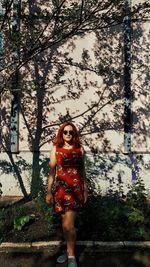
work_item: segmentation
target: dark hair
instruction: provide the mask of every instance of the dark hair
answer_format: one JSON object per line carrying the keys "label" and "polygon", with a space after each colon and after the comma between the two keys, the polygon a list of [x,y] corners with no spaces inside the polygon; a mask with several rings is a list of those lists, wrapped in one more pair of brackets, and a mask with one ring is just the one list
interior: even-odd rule
{"label": "dark hair", "polygon": [[73,135],[72,139],[72,143],[74,147],[79,148],[81,145],[79,137],[78,131],[75,125],[71,122],[66,122],[62,124],[59,129],[55,139],[54,140],[54,145],[57,147],[63,147],[64,144],[63,133],[64,128],[69,125],[72,126],[74,134]]}

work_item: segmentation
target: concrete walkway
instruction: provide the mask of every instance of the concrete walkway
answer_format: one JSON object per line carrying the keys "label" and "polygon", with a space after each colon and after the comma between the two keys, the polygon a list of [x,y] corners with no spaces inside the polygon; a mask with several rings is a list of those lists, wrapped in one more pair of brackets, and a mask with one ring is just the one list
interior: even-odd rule
{"label": "concrete walkway", "polygon": [[[78,241],[77,244],[76,255],[79,267],[150,267],[150,242],[104,242]],[[3,267],[67,267],[67,263],[61,264],[57,264],[56,261],[57,256],[59,255],[64,246],[60,241],[53,241],[51,242],[18,243],[17,244],[9,243],[2,243],[0,246],[0,266]]]}

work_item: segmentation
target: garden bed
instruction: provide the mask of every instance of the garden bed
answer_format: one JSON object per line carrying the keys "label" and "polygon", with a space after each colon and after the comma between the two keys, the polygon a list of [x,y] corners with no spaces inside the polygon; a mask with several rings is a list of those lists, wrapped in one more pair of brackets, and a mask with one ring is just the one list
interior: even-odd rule
{"label": "garden bed", "polygon": [[[121,199],[117,199],[115,195],[103,196],[91,195],[83,211],[79,213],[76,220],[77,236],[78,240],[87,240],[110,241],[120,241],[124,240],[139,241],[143,240],[146,241],[150,240],[150,222],[149,218],[150,212],[150,207],[148,202],[145,198],[140,200],[140,202],[134,199],[134,203],[131,199],[125,200]],[[0,240],[4,242],[27,242],[42,241],[59,240],[63,239],[60,216],[54,216],[52,207],[48,207],[44,202],[44,199],[40,198],[33,200],[28,200],[21,202],[15,203],[11,205],[0,209]]]}

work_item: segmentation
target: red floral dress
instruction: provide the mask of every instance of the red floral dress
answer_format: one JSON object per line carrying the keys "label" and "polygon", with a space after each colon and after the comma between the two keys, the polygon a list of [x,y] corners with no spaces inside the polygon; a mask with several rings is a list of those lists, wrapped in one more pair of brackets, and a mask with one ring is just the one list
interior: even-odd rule
{"label": "red floral dress", "polygon": [[54,197],[54,211],[57,213],[63,213],[66,211],[71,210],[78,211],[83,207],[84,201],[83,191],[84,189],[84,183],[81,171],[82,163],[82,153],[80,148],[70,148],[72,149],[58,148],[57,146],[56,151],[56,177],[52,190]]}

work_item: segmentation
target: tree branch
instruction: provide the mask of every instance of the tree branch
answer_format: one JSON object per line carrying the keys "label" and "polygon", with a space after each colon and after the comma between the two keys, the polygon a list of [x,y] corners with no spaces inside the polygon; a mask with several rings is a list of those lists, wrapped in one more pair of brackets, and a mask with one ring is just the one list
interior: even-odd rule
{"label": "tree branch", "polygon": [[3,18],[2,24],[0,30],[1,32],[3,30],[4,24],[7,18],[7,16],[10,11],[11,7],[13,3],[13,0],[10,1],[9,3],[7,0],[8,6],[6,6],[6,10],[4,15]]}

